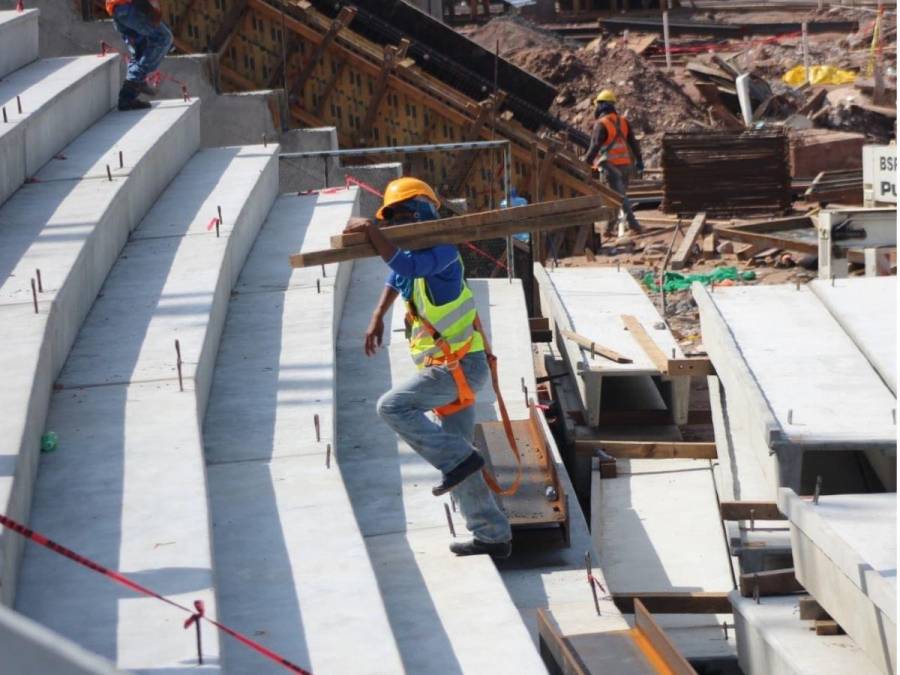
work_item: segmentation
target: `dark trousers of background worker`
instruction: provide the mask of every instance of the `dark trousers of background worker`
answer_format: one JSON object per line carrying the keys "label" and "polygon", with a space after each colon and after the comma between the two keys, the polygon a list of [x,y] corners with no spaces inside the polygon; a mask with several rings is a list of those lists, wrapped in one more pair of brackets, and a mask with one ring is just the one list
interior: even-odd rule
{"label": "dark trousers of background worker", "polygon": [[636,231],[640,231],[640,226],[635,216],[631,203],[626,194],[631,178],[632,170],[630,165],[622,166],[615,166],[607,163],[603,167],[603,174],[607,183],[610,188],[623,195],[622,208],[624,212],[629,228]]}

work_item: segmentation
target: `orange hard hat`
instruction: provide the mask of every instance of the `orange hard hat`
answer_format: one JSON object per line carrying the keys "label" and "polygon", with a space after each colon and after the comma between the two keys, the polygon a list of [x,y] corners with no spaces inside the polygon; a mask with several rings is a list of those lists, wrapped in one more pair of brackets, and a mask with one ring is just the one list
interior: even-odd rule
{"label": "orange hard hat", "polygon": [[423,197],[429,200],[436,208],[440,206],[440,202],[433,190],[428,184],[419,179],[411,177],[403,177],[391,181],[385,189],[382,206],[376,213],[376,218],[384,221],[384,209],[416,197]]}

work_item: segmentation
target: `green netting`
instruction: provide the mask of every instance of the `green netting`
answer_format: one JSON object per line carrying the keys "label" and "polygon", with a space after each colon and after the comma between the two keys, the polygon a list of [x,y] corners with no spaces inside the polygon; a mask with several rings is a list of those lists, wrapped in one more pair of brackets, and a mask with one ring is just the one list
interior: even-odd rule
{"label": "green netting", "polygon": [[[664,291],[669,292],[683,291],[689,289],[692,283],[697,282],[707,285],[714,283],[719,283],[725,280],[744,281],[750,281],[756,278],[755,272],[751,271],[739,272],[737,267],[720,267],[708,274],[692,274],[686,275],[669,271],[665,272]],[[643,283],[651,290],[655,292],[659,291],[656,275],[652,272],[646,274],[643,279]]]}

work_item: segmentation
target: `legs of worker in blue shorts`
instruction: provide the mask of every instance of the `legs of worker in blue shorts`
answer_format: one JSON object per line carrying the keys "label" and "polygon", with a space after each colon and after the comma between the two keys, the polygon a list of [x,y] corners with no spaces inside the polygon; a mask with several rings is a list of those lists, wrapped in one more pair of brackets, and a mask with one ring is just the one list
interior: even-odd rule
{"label": "legs of worker in blue shorts", "polygon": [[[377,409],[381,418],[422,457],[440,471],[447,473],[464,461],[475,449],[472,444],[475,421],[475,407],[471,406],[461,411],[435,421],[429,417],[429,411],[457,400],[457,388],[451,373],[444,366],[433,366],[420,371],[415,376],[393,388],[379,399]],[[491,543],[511,541],[511,531],[508,519],[498,506],[481,473],[477,471],[453,489],[452,495],[456,500],[467,527],[480,542]],[[484,352],[466,354],[460,364],[474,393],[490,381],[490,372]]]}

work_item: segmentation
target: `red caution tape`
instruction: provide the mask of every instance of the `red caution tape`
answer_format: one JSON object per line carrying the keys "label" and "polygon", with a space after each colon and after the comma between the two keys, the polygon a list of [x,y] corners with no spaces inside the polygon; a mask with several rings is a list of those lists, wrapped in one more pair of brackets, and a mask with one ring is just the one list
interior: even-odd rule
{"label": "red caution tape", "polygon": [[17,0],[16,7],[16,11],[20,13],[24,11],[24,9],[25,9],[23,0]]}
{"label": "red caution tape", "polygon": [[207,616],[202,601],[198,600],[194,601],[195,611],[181,604],[169,599],[115,571],[108,569],[85,557],[28,528],[7,516],[0,514],[0,524],[23,537],[106,577],[140,594],[154,598],[191,615],[185,622],[185,628],[202,619],[272,661],[299,675],[313,675],[308,671],[303,669],[280,655],[238,632]]}
{"label": "red caution tape", "polygon": [[220,224],[219,218],[214,216],[209,222],[206,229],[209,231],[213,229],[215,227]]}
{"label": "red caution tape", "polygon": [[368,192],[380,198],[383,198],[383,194],[378,190],[372,186],[348,174],[345,179],[345,184],[348,189],[351,185],[355,185]]}

